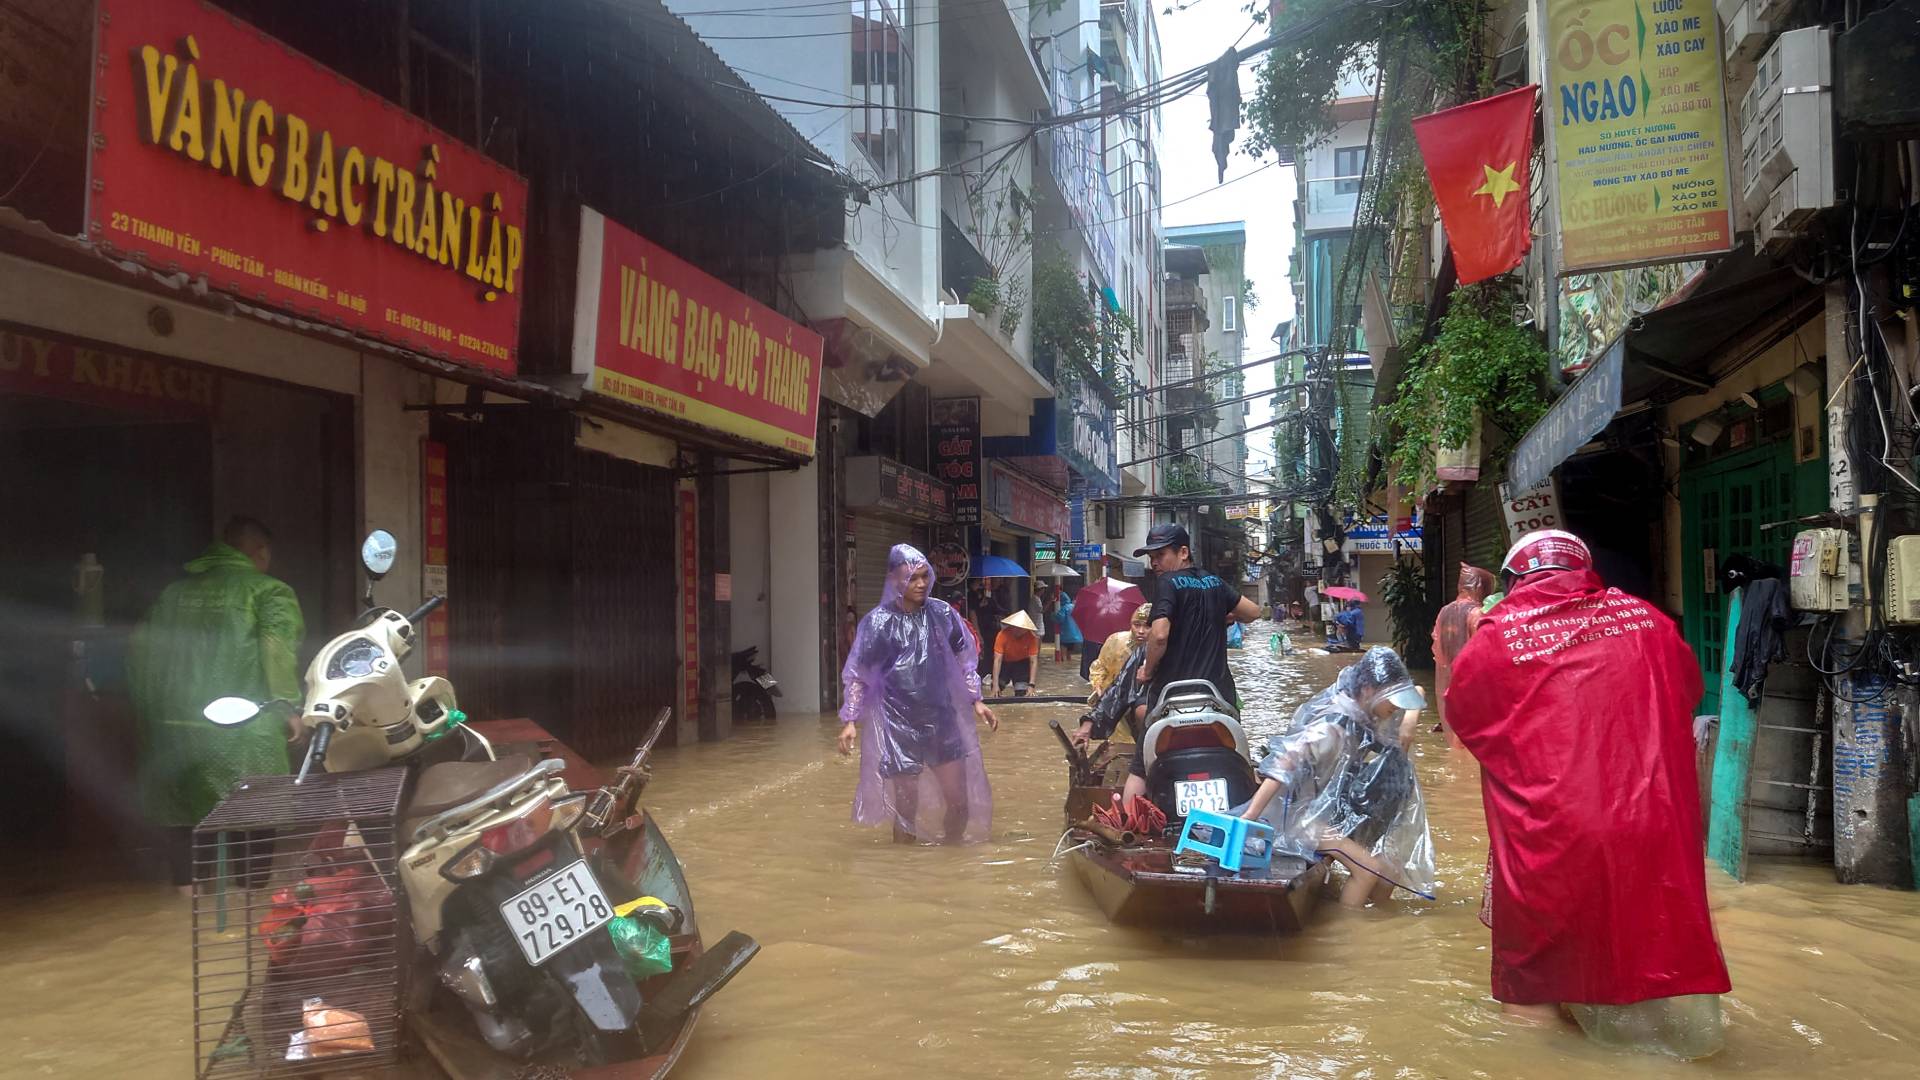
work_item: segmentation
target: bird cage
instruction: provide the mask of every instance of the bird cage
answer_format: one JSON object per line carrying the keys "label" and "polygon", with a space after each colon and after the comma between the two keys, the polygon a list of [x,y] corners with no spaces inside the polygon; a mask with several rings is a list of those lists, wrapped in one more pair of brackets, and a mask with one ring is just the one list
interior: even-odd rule
{"label": "bird cage", "polygon": [[297,786],[291,776],[252,777],[238,784],[194,830],[192,937],[196,1074],[202,1080],[229,1077],[278,1077],[379,1068],[397,1060],[399,1004],[409,942],[395,871],[399,806],[407,774],[401,767],[351,773],[313,775]]}

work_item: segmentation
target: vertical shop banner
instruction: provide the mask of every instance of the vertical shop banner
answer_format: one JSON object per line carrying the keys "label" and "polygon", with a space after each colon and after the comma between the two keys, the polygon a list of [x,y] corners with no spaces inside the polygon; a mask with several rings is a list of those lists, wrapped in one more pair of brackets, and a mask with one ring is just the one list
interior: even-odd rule
{"label": "vertical shop banner", "polygon": [[821,336],[739,292],[592,209],[583,207],[572,356],[574,373],[588,376],[588,389],[646,409],[810,458],[814,451],[825,349]]}
{"label": "vertical shop banner", "polygon": [[86,216],[87,237],[101,248],[161,271],[203,276],[215,289],[420,352],[509,374],[515,373],[525,254],[527,183],[509,169],[211,5],[190,0],[97,0]]}
{"label": "vertical shop banner", "polygon": [[[422,597],[446,596],[449,559],[448,462],[446,445],[435,441],[422,441],[422,517],[425,542],[423,548]],[[444,606],[429,615],[423,631],[426,674],[444,676],[448,674],[450,661],[450,615]]]}
{"label": "vertical shop banner", "polygon": [[1088,491],[1096,498],[1117,495],[1120,487],[1115,434],[1115,412],[1088,381],[1076,375],[1063,372],[1059,379],[1056,401],[1056,440],[1059,456],[1066,460],[1073,471],[1085,480]]}
{"label": "vertical shop banner", "polygon": [[690,488],[679,490],[682,622],[683,719],[696,723],[700,715],[699,658],[699,609],[698,510],[697,493]]}
{"label": "vertical shop banner", "polygon": [[980,398],[935,399],[931,405],[934,476],[949,485],[952,493],[952,522],[958,525],[979,525],[981,512],[981,487],[983,470]]}
{"label": "vertical shop banner", "polygon": [[1730,250],[1733,242],[1732,198],[1718,18],[1712,0],[1535,0],[1545,13],[1547,86],[1544,107],[1561,251],[1560,273],[1679,260]]}

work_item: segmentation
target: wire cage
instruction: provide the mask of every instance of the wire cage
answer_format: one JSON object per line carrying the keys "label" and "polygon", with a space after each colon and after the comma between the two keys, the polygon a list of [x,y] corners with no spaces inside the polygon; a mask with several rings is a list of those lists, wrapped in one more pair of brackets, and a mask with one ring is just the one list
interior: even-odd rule
{"label": "wire cage", "polygon": [[396,834],[406,769],[391,768],[342,774],[319,774],[296,786],[291,776],[252,777],[237,785],[194,830],[193,845],[195,891],[192,920],[196,1069],[199,1078],[300,1076],[326,1071],[375,1069],[397,1060],[404,960],[409,948],[396,875]]}

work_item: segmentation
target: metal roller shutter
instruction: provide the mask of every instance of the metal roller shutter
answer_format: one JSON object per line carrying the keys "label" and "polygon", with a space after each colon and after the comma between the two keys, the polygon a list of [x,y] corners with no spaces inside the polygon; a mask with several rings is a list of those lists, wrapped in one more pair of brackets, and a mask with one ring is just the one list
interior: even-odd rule
{"label": "metal roller shutter", "polygon": [[1499,479],[1484,475],[1467,493],[1465,521],[1465,558],[1473,565],[1496,572],[1508,548],[1506,523],[1498,489]]}
{"label": "metal roller shutter", "polygon": [[914,528],[906,523],[868,515],[854,515],[855,546],[854,571],[855,610],[862,617],[880,602],[883,591],[889,553],[894,544],[915,544]]}

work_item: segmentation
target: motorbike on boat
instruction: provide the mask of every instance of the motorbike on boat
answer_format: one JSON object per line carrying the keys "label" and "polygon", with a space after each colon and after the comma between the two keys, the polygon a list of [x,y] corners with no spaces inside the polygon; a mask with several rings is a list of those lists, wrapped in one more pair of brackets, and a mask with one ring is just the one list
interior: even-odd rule
{"label": "motorbike on boat", "polygon": [[778,682],[767,668],[757,663],[758,646],[751,646],[731,654],[732,674],[731,694],[734,719],[745,722],[772,722],[776,717],[775,698],[781,696]]}
{"label": "motorbike on boat", "polygon": [[[1326,865],[1279,854],[1259,870],[1223,871],[1217,862],[1176,852],[1184,821],[1194,810],[1225,814],[1250,800],[1259,785],[1239,716],[1210,681],[1185,680],[1169,684],[1147,714],[1146,729],[1134,751],[1109,742],[1089,752],[1074,744],[1056,720],[1051,725],[1065,748],[1070,771],[1066,809],[1070,864],[1112,922],[1177,931],[1291,932],[1298,929],[1313,905]],[[1093,811],[1116,804],[1134,754],[1140,755],[1149,800],[1164,818],[1164,826],[1142,830],[1104,824]]]}
{"label": "motorbike on boat", "polygon": [[[297,724],[310,736],[289,800],[296,815],[303,797],[322,805],[335,796],[313,777],[398,767],[406,770],[397,822],[383,827],[396,858],[384,895],[399,894],[413,953],[399,968],[401,1012],[412,1035],[454,1076],[511,1076],[528,1065],[612,1065],[611,1077],[663,1077],[686,1042],[699,1006],[751,960],[760,946],[736,930],[709,949],[700,940],[689,894],[672,851],[638,802],[648,777],[647,761],[671,714],[663,707],[632,758],[609,783],[585,791],[569,786],[566,758],[501,752],[459,712],[452,683],[435,675],[409,681],[401,667],[419,640],[418,627],[444,600],[435,596],[409,614],[371,606],[373,584],[392,567],[392,538],[377,532],[363,548],[369,606],[354,625],[321,648],[309,667]],[[618,921],[655,943],[656,965],[640,978],[613,936]],[[266,707],[297,704],[225,698],[206,706],[206,718],[218,724],[245,723]],[[296,893],[316,880],[312,875],[275,893],[275,906],[258,931],[284,936]]]}

